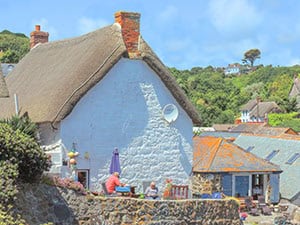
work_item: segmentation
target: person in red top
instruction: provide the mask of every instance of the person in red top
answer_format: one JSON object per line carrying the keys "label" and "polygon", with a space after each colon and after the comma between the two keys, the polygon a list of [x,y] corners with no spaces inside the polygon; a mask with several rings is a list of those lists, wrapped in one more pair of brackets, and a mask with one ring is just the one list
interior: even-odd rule
{"label": "person in red top", "polygon": [[119,174],[118,172],[114,172],[108,179],[106,183],[106,188],[109,194],[115,193],[115,190],[116,186],[123,186],[125,185],[121,183],[119,179]]}

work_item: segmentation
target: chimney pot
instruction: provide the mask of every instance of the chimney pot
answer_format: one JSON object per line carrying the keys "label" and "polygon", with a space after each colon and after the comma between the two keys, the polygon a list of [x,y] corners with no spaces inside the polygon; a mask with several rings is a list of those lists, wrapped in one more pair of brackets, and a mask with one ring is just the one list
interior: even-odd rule
{"label": "chimney pot", "polygon": [[35,25],[35,31],[40,31],[40,25]]}
{"label": "chimney pot", "polygon": [[44,43],[48,42],[49,33],[47,32],[40,31],[40,25],[35,25],[35,30],[30,33],[30,47],[31,49],[39,43]]}
{"label": "chimney pot", "polygon": [[123,38],[129,57],[130,58],[137,58],[140,56],[139,47],[140,27],[140,15],[139,13],[131,12],[125,12],[121,11],[115,13],[115,22],[120,24]]}

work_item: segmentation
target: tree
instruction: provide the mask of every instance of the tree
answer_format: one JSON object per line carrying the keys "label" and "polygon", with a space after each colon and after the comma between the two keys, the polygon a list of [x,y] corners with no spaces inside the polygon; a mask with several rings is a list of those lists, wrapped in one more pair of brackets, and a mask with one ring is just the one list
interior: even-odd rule
{"label": "tree", "polygon": [[248,63],[249,62],[251,66],[252,67],[253,67],[254,61],[259,58],[260,58],[261,53],[259,49],[251,49],[247,51],[244,54],[244,59],[241,60],[245,63]]}

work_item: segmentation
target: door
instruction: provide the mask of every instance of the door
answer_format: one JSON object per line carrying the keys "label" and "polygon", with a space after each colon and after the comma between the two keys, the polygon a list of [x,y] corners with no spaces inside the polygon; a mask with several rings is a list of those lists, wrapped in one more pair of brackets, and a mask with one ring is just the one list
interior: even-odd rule
{"label": "door", "polygon": [[245,175],[243,176],[235,176],[235,191],[234,196],[237,197],[244,197],[248,196],[249,184],[250,184],[249,179],[249,175]]}

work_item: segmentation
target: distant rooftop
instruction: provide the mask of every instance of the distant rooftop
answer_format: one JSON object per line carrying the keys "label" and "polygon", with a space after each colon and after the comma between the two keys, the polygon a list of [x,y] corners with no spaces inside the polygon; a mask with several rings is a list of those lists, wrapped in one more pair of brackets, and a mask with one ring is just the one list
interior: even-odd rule
{"label": "distant rooftop", "polygon": [[8,63],[1,63],[1,67],[3,76],[5,77],[15,68],[16,64]]}

